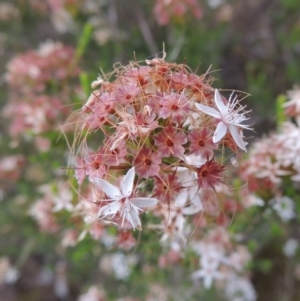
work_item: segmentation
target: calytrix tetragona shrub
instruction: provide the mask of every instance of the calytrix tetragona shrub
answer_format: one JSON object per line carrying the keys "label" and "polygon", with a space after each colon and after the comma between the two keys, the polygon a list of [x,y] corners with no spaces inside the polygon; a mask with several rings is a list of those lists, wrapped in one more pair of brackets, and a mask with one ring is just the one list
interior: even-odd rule
{"label": "calytrix tetragona shrub", "polygon": [[[199,213],[206,214],[202,201],[203,196],[217,195],[217,186],[227,182],[226,171],[230,165],[224,160],[232,155],[236,156],[242,150],[247,151],[242,130],[249,127],[241,123],[246,120],[244,107],[240,106],[237,96],[232,95],[228,100],[216,89],[211,86],[212,79],[206,74],[199,76],[194,73],[184,64],[169,63],[162,59],[146,60],[146,64],[131,62],[126,66],[119,66],[110,74],[92,83],[94,90],[80,112],[80,129],[76,134],[75,145],[80,147],[75,151],[76,157],[75,176],[80,185],[86,177],[96,187],[103,191],[97,202],[99,208],[98,217],[104,221],[128,228],[141,229],[140,213],[145,210],[154,209],[154,214],[166,218],[164,208],[176,208],[183,218],[179,225],[168,225],[179,231],[184,223],[184,216]],[[173,223],[170,219],[167,224]]]}

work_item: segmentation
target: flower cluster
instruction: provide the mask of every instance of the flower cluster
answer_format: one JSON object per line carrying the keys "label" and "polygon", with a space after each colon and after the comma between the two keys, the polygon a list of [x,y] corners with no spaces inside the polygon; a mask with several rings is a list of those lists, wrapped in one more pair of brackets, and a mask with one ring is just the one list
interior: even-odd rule
{"label": "flower cluster", "polygon": [[260,140],[253,144],[248,160],[244,162],[245,173],[248,178],[249,184],[251,190],[258,190],[260,185],[261,186],[267,187],[275,193],[277,188],[282,184],[282,179],[287,176],[290,176],[291,180],[295,181],[299,181],[300,177],[300,163],[294,158],[298,157],[300,149],[299,139],[300,131],[298,124],[288,121],[281,126],[280,131]]}
{"label": "flower cluster", "polygon": [[[112,40],[122,40],[130,38],[125,32],[124,28],[118,28],[118,26],[112,26],[109,13],[106,12],[113,7],[115,11],[115,7],[110,5],[109,1],[87,0],[48,0],[44,1],[36,0],[29,0],[30,8],[41,15],[49,17],[53,27],[58,34],[65,34],[67,33],[76,35],[80,29],[83,19],[85,24],[87,24],[93,28],[93,39],[101,46]],[[121,19],[120,13],[116,18]],[[114,13],[118,14],[117,9]],[[0,20],[1,18],[1,12],[0,14]]]}
{"label": "flower cluster", "polygon": [[294,89],[287,92],[288,100],[287,102],[283,104],[284,109],[285,107],[285,112],[287,116],[291,117],[295,117],[298,121],[298,125],[299,124],[300,110],[300,87],[296,86],[295,85]]}
{"label": "flower cluster", "polygon": [[286,193],[291,193],[287,191],[289,186],[296,188],[299,187],[300,175],[300,163],[299,159],[300,147],[299,139],[300,135],[299,120],[300,112],[298,107],[300,103],[300,95],[299,90],[288,91],[289,101],[283,104],[286,114],[290,118],[280,125],[277,131],[255,142],[252,146],[250,150],[248,159],[244,161],[241,167],[243,177],[248,183],[250,194],[247,198],[257,203],[264,204],[264,202],[269,202],[271,208],[280,216],[283,221],[287,221],[295,217],[295,207],[294,202]]}
{"label": "flower cluster", "polygon": [[0,21],[3,22],[8,22],[14,19],[18,19],[19,15],[20,17],[20,12],[18,8],[14,5],[12,3],[8,3],[0,3]]}
{"label": "flower cluster", "polygon": [[214,280],[218,281],[225,289],[225,292],[229,300],[234,300],[240,295],[240,300],[251,301],[256,300],[256,294],[253,287],[244,271],[245,266],[247,265],[251,257],[249,251],[244,246],[232,244],[232,240],[228,232],[222,227],[217,227],[217,228],[210,230],[202,240],[197,242],[192,245],[193,250],[200,256],[199,263],[201,268],[192,274],[192,279],[203,279],[204,288],[210,288]]}
{"label": "flower cluster", "polygon": [[[104,196],[98,198],[98,217],[104,221],[116,224],[121,228],[131,225],[132,229],[141,229],[140,213],[149,207],[154,209],[156,215],[164,216],[174,211],[175,217],[195,214],[203,210],[203,200],[217,198],[217,186],[226,182],[226,171],[229,166],[222,158],[222,152],[231,151],[232,155],[238,155],[240,150],[246,151],[246,144],[243,138],[242,130],[249,127],[241,123],[247,119],[243,107],[239,105],[237,97],[232,95],[228,100],[210,85],[211,80],[205,75],[198,76],[190,71],[185,64],[166,63],[163,59],[146,60],[146,66],[133,61],[127,66],[118,68],[110,75],[111,81],[107,78],[97,78],[92,87],[101,86],[94,90],[80,112],[81,130],[77,137],[86,137],[82,140],[76,139],[80,146],[76,153],[82,154],[76,157],[75,176],[80,185],[86,178],[104,192]],[[182,223],[180,219],[175,227],[177,232]],[[97,151],[91,150],[93,146],[98,148]],[[98,140],[101,145],[94,144]]]}
{"label": "flower cluster", "polygon": [[21,174],[21,170],[25,163],[25,159],[23,155],[19,154],[15,155],[5,156],[0,159],[0,177],[1,181],[9,180],[10,181],[15,181],[19,179]]}
{"label": "flower cluster", "polygon": [[61,112],[65,116],[69,113],[68,109],[63,107],[63,103],[57,97],[53,97],[45,95],[41,95],[34,98],[24,98],[22,103],[11,102],[6,105],[3,111],[3,115],[7,118],[11,118],[11,122],[9,132],[12,137],[16,137],[23,134],[27,132],[37,135],[38,134],[44,133],[56,127],[56,123],[60,118]]}
{"label": "flower cluster", "polygon": [[29,213],[38,223],[41,231],[52,232],[56,232],[59,228],[59,224],[55,217],[52,213],[64,209],[68,211],[73,211],[72,198],[72,194],[68,187],[61,182],[59,182],[55,185],[45,184],[39,187],[38,192],[43,195],[40,199],[36,200],[30,209]]}
{"label": "flower cluster", "polygon": [[40,45],[41,46],[36,50],[32,50],[15,57],[7,65],[6,80],[11,88],[20,93],[30,93],[35,92],[39,93],[43,92],[52,85],[56,85],[71,77],[78,75],[78,69],[73,67],[72,64],[74,57],[74,52],[73,48],[66,46],[59,42],[48,41]]}
{"label": "flower cluster", "polygon": [[200,19],[202,17],[203,13],[201,8],[197,0],[168,0],[170,1],[162,0],[156,0],[153,10],[154,15],[157,21],[161,26],[169,24],[172,18],[176,18],[180,19],[181,18],[190,10],[196,19]]}
{"label": "flower cluster", "polygon": [[67,83],[78,74],[79,68],[73,66],[75,55],[73,48],[64,45],[60,43],[55,43],[51,41],[46,41],[36,50],[29,51],[14,58],[7,64],[7,68],[6,79],[10,89],[9,99],[2,112],[3,116],[11,120],[9,131],[10,135],[14,138],[22,136],[33,136],[38,149],[45,150],[50,146],[50,142],[44,143],[42,147],[36,136],[54,130],[58,130],[58,123],[63,121],[70,113],[69,108],[65,105],[69,103],[70,92],[66,91]]}

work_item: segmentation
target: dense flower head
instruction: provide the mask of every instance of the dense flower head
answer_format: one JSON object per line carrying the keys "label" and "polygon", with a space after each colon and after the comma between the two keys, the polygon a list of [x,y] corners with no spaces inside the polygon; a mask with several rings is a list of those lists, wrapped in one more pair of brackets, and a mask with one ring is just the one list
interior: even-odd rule
{"label": "dense flower head", "polygon": [[24,132],[30,132],[33,134],[40,134],[48,131],[58,126],[55,124],[61,120],[62,122],[62,116],[66,116],[69,112],[69,109],[63,107],[61,100],[56,97],[54,97],[43,95],[36,96],[30,95],[32,96],[24,98],[22,102],[19,103],[14,101],[8,102],[4,108],[3,112],[3,116],[11,119],[11,122],[9,130],[11,136],[14,137],[24,134]]}
{"label": "dense flower head", "polygon": [[[78,113],[81,133],[77,136],[85,137],[83,141],[76,141],[80,147],[76,150],[76,178],[79,184],[84,183],[85,177],[106,194],[98,202],[99,207],[98,218],[123,228],[129,225],[134,229],[141,229],[140,212],[155,209],[158,215],[164,215],[157,211],[165,206],[170,210],[175,206],[175,213],[179,216],[178,208],[187,206],[181,219],[173,218],[183,226],[186,213],[195,214],[203,209],[201,197],[217,194],[217,186],[225,182],[225,175],[228,164],[224,164],[222,152],[231,151],[232,155],[238,155],[240,149],[246,151],[242,130],[249,127],[241,123],[246,119],[243,107],[239,105],[237,96],[233,96],[228,100],[211,86],[211,80],[206,74],[199,76],[194,73],[184,64],[168,63],[164,59],[146,60],[146,65],[134,61],[125,66],[119,66],[110,74],[97,79],[92,85],[95,89],[83,107]],[[228,147],[228,140],[237,148]],[[182,178],[183,169],[188,176]],[[91,151],[95,146],[98,151]],[[230,135],[226,136],[227,130]]]}
{"label": "dense flower head", "polygon": [[244,176],[249,182],[250,190],[259,192],[260,188],[271,191],[274,196],[280,190],[284,177],[289,177],[294,182],[299,182],[300,178],[300,161],[298,161],[300,149],[299,137],[300,133],[299,124],[288,121],[282,124],[278,132],[274,133],[255,142],[250,149],[249,158],[242,163],[242,172]]}
{"label": "dense flower head", "polygon": [[16,182],[20,179],[24,169],[24,167],[26,164],[26,160],[23,154],[15,154],[15,155],[11,155],[3,156],[0,160],[0,200],[2,200],[6,193],[8,191],[11,189],[15,189]]}
{"label": "dense flower head", "polygon": [[203,14],[202,10],[197,0],[156,0],[155,5],[153,10],[154,14],[157,21],[161,26],[166,25],[173,19],[182,19],[190,10],[196,19],[200,19]]}
{"label": "dense flower head", "polygon": [[30,92],[32,91],[43,92],[49,85],[61,82],[72,76],[78,75],[78,68],[72,68],[72,63],[74,59],[74,49],[68,46],[63,45],[62,43],[50,41],[46,41],[36,50],[31,50],[12,59],[7,65],[6,79],[10,87],[22,92]]}
{"label": "dense flower head", "polygon": [[[246,298],[241,300],[256,300],[254,290],[248,278],[241,273],[249,261],[251,257],[249,252],[245,246],[234,243],[229,232],[223,227],[217,227],[212,229],[199,241],[192,241],[191,246],[195,253],[200,256],[199,263],[201,268],[192,274],[193,280],[202,279],[205,288],[210,288],[214,280],[217,281],[220,286],[227,288],[228,285],[233,285],[236,281],[240,281],[242,280],[246,282],[252,294],[248,293],[254,298]],[[236,292],[227,292],[230,301],[233,296]],[[240,288],[236,288],[236,291],[240,291]]]}
{"label": "dense flower head", "polygon": [[16,155],[5,156],[0,159],[0,179],[4,180],[7,179],[14,181],[18,180],[20,176],[22,168],[25,162],[25,158],[22,154],[18,154]]}
{"label": "dense flower head", "polygon": [[[288,92],[290,99],[282,105],[285,110],[285,122],[279,124],[278,129],[267,136],[261,138],[252,144],[249,152],[249,156],[241,165],[241,175],[248,183],[248,190],[244,196],[244,200],[250,206],[256,205],[268,207],[268,213],[275,212],[284,223],[295,218],[296,198],[291,197],[291,191],[295,190],[296,195],[298,193],[300,177],[300,159],[299,161],[300,148],[299,107],[299,90],[295,89]],[[245,192],[241,191],[242,195]]]}
{"label": "dense flower head", "polygon": [[[42,135],[51,131],[57,131],[59,127],[70,113],[70,83],[78,73],[79,69],[75,63],[75,52],[72,47],[66,46],[61,43],[48,40],[40,45],[38,49],[29,51],[16,56],[11,60],[7,64],[6,80],[10,89],[8,101],[3,109],[2,114],[5,118],[10,119],[9,132],[12,138],[16,139],[23,136],[33,138],[36,145],[39,150],[47,150],[50,146],[51,142],[41,144]],[[73,127],[71,122],[63,128],[64,132],[68,131]]]}

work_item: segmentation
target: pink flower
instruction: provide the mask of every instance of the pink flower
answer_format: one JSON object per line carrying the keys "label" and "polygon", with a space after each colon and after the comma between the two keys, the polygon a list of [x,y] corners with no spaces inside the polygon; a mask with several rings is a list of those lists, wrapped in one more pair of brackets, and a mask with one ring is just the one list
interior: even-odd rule
{"label": "pink flower", "polygon": [[132,68],[125,72],[124,76],[134,79],[136,79],[139,85],[142,86],[146,85],[148,82],[148,78],[147,76],[149,72],[152,69],[148,66],[142,66],[138,68]]}
{"label": "pink flower", "polygon": [[222,183],[223,178],[222,174],[225,169],[224,165],[218,163],[212,159],[203,164],[201,167],[198,168],[197,172],[198,180],[198,184],[200,188],[208,189],[209,188],[214,188],[218,183]]}
{"label": "pink flower", "polygon": [[156,114],[153,112],[149,114],[145,113],[138,113],[136,116],[137,125],[140,129],[140,132],[144,132],[146,133],[151,131],[157,128],[158,127],[158,123],[156,119]]}
{"label": "pink flower", "polygon": [[180,95],[176,93],[173,93],[168,95],[166,94],[162,97],[160,99],[161,109],[160,107],[159,114],[161,118],[165,119],[171,116],[172,116],[172,121],[174,122],[181,123],[189,112],[190,112],[190,107],[188,99],[187,99],[182,92]]}
{"label": "pink flower", "polygon": [[172,73],[170,77],[172,84],[172,88],[173,88],[177,91],[183,91],[183,90],[186,86],[190,84],[190,80],[187,74],[183,71],[181,72],[176,72]]}
{"label": "pink flower", "polygon": [[138,176],[142,178],[146,178],[156,176],[159,174],[160,167],[161,163],[161,159],[157,154],[153,153],[151,149],[147,147],[144,147],[138,154],[135,159],[134,162],[135,169]]}
{"label": "pink flower", "polygon": [[131,103],[136,96],[141,92],[141,88],[135,83],[131,82],[126,84],[121,84],[119,88],[117,90],[115,94],[116,100],[117,101],[125,105]]}
{"label": "pink flower", "polygon": [[25,158],[21,155],[11,155],[9,156],[5,156],[0,159],[0,179],[6,180],[10,180],[15,181],[19,178],[21,174],[22,168],[25,162]]}
{"label": "pink flower", "polygon": [[86,128],[90,129],[91,130],[99,128],[103,125],[108,122],[111,115],[115,113],[115,107],[116,103],[113,97],[110,93],[105,92],[99,95],[99,93],[95,92],[93,92],[87,102],[83,108],[83,111],[86,112],[91,111],[91,113],[88,117],[86,121]]}
{"label": "pink flower", "polygon": [[70,68],[74,58],[75,52],[73,48],[64,45],[60,43],[56,43],[49,41],[51,42],[46,42],[41,46],[39,50],[33,51],[29,51],[12,59],[8,64],[6,78],[10,86],[22,92],[27,92],[32,91],[41,92],[45,90],[48,84],[54,80],[55,80],[58,85],[68,78],[73,77],[78,74],[78,68]]}
{"label": "pink flower", "polygon": [[75,177],[79,185],[81,185],[83,182],[86,176],[85,163],[83,158],[78,158],[80,157],[76,158],[75,173]]}
{"label": "pink flower", "polygon": [[184,16],[187,12],[189,10],[191,10],[193,14],[196,19],[200,19],[202,16],[202,10],[199,5],[199,3],[195,0],[171,0],[167,1],[163,0],[156,0],[156,2],[153,11],[155,17],[160,26],[166,25],[171,22],[169,20],[175,17],[179,18]]}
{"label": "pink flower", "polygon": [[12,101],[7,104],[4,109],[4,116],[12,119],[12,123],[10,127],[10,134],[13,136],[17,136],[24,133],[27,130],[34,134],[40,134],[44,132],[49,131],[58,121],[62,115],[62,113],[69,113],[69,111],[61,111],[62,104],[58,98],[44,95],[37,96],[33,95],[29,95],[29,96],[23,99],[23,102],[16,101]]}
{"label": "pink flower", "polygon": [[205,128],[201,130],[199,130],[195,129],[190,132],[188,136],[188,141],[189,139],[190,144],[189,148],[190,154],[198,155],[203,157],[207,159],[210,159],[213,155],[213,151],[218,148],[217,144],[213,143],[211,136],[212,136],[212,131],[206,128]]}
{"label": "pink flower", "polygon": [[157,153],[162,157],[176,156],[177,157],[183,157],[185,149],[182,145],[186,143],[187,141],[186,135],[182,132],[178,131],[175,130],[177,129],[171,125],[173,124],[170,124],[166,127],[165,127],[163,131],[154,136],[155,145],[158,147]]}
{"label": "pink flower", "polygon": [[161,200],[169,205],[173,200],[174,202],[176,198],[181,191],[183,187],[182,188],[182,184],[177,177],[175,172],[171,173],[173,174],[165,175],[165,174],[161,177],[156,177],[155,179],[153,192],[155,196]]}
{"label": "pink flower", "polygon": [[283,104],[283,108],[286,108],[286,111],[287,115],[292,116],[298,116],[299,118],[300,112],[300,88],[296,86],[295,86],[293,90],[288,91],[287,94],[289,99],[290,100]]}
{"label": "pink flower", "polygon": [[102,177],[104,176],[106,172],[106,168],[102,159],[102,155],[98,153],[91,153],[84,159],[85,163],[85,167],[86,173],[89,177],[89,179],[92,183],[93,182],[95,177]]}
{"label": "pink flower", "polygon": [[[117,147],[111,149],[108,147],[103,147],[102,145],[98,151],[102,158],[103,163],[107,166],[117,166],[122,163],[126,163],[126,160],[124,159],[127,154],[127,150],[126,145],[124,139],[122,142],[121,140]],[[112,141],[109,141],[109,139],[105,139],[105,144],[108,145],[112,144]]]}
{"label": "pink flower", "polygon": [[272,162],[272,158],[268,157],[265,157],[263,161],[260,162],[260,170],[258,170],[255,174],[257,178],[267,178],[272,182],[275,184],[279,184],[282,180],[281,177],[289,175],[293,174],[292,173],[291,171],[283,169],[280,162]]}
{"label": "pink flower", "polygon": [[119,232],[118,239],[117,243],[118,247],[122,248],[126,250],[130,250],[131,249],[135,246],[137,242],[131,231],[127,229],[123,229]]}

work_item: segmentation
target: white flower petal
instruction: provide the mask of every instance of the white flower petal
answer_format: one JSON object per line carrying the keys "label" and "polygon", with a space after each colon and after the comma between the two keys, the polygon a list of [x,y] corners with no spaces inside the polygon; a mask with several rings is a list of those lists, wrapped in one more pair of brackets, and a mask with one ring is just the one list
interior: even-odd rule
{"label": "white flower petal", "polygon": [[213,140],[214,143],[218,143],[226,134],[227,130],[227,125],[222,121],[220,122],[219,122],[216,129],[214,133]]}
{"label": "white flower petal", "polygon": [[209,275],[204,276],[203,283],[205,288],[208,289],[212,286],[213,280],[213,276],[208,274]]}
{"label": "white flower petal", "polygon": [[101,208],[100,209],[98,213],[98,217],[104,216],[105,217],[109,215],[115,215],[120,209],[122,205],[121,201],[115,201],[111,203],[107,205],[106,205]]}
{"label": "white flower petal", "polygon": [[187,207],[186,207],[182,209],[182,213],[185,215],[193,215],[203,210],[202,208],[194,205],[192,205]]}
{"label": "white flower petal", "polygon": [[103,191],[110,199],[117,200],[123,197],[119,189],[113,185],[106,181],[100,178],[94,178],[94,183],[100,187]]}
{"label": "white flower petal", "polygon": [[221,116],[220,112],[219,112],[215,109],[211,107],[206,106],[198,103],[195,103],[196,108],[201,111],[208,115],[209,115],[218,119],[221,119],[222,116]]}
{"label": "white flower petal", "polygon": [[221,96],[218,90],[216,88],[215,90],[214,99],[217,106],[222,115],[224,115],[228,114],[228,108],[224,103],[222,100]]}
{"label": "white flower petal", "polygon": [[245,144],[245,143],[242,138],[238,131],[237,127],[233,125],[229,125],[229,130],[234,140],[238,147],[245,151],[246,153],[247,151]]}
{"label": "white flower petal", "polygon": [[292,176],[291,177],[292,180],[295,181],[300,181],[300,174],[299,173]]}
{"label": "white flower petal", "polygon": [[184,207],[186,204],[188,200],[189,196],[188,189],[186,188],[184,189],[182,189],[180,194],[176,197],[175,204],[173,204],[177,207]]}
{"label": "white flower petal", "polygon": [[142,230],[141,223],[138,213],[135,208],[131,206],[130,211],[126,213],[126,218],[131,224],[134,230],[135,229]]}
{"label": "white flower petal", "polygon": [[135,175],[135,169],[133,166],[127,173],[121,182],[121,190],[124,197],[128,197],[131,195],[133,188],[133,183]]}
{"label": "white flower petal", "polygon": [[201,278],[205,276],[205,272],[201,269],[202,270],[198,270],[192,273],[192,278],[195,279]]}
{"label": "white flower petal", "polygon": [[130,201],[134,206],[141,208],[155,206],[157,204],[158,200],[154,198],[146,198],[140,197],[142,198],[131,198]]}
{"label": "white flower petal", "polygon": [[[198,167],[199,167],[206,163],[207,159],[207,158],[202,157],[201,155],[197,155],[191,154],[192,155],[185,156],[185,158],[184,159],[187,164],[192,165]],[[196,180],[197,176],[195,178]],[[195,174],[196,175],[196,172]]]}

